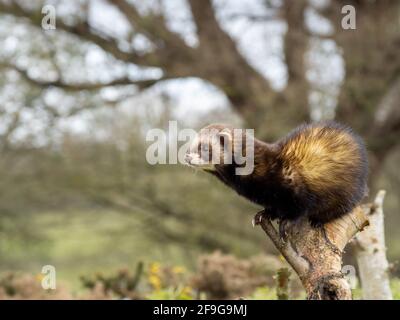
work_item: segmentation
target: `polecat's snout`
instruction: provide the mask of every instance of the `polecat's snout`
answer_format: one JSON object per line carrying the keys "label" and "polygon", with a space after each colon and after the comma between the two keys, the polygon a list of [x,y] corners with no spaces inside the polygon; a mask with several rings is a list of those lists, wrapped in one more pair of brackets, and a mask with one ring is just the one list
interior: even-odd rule
{"label": "polecat's snout", "polygon": [[199,132],[193,141],[192,141],[188,151],[186,152],[184,160],[187,165],[200,169],[207,170],[214,170],[214,164],[212,156],[212,149],[214,144],[216,149],[216,140],[214,135],[205,130]]}
{"label": "polecat's snout", "polygon": [[200,169],[207,170],[213,170],[214,168],[214,164],[201,152],[190,150],[185,154],[185,156],[184,160],[187,165]]}

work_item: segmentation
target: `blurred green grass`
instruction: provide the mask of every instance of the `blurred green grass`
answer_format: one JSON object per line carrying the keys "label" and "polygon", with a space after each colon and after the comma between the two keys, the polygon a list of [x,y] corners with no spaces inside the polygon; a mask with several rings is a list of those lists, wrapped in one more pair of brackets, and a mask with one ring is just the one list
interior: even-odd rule
{"label": "blurred green grass", "polygon": [[[36,234],[40,235],[40,239],[22,239],[17,236],[11,237],[0,236],[1,242],[0,250],[3,262],[1,267],[1,271],[19,271],[31,273],[40,273],[42,266],[50,264],[56,266],[57,279],[66,282],[71,285],[73,289],[79,289],[79,276],[99,272],[106,274],[113,272],[121,267],[125,267],[134,269],[138,261],[148,262],[153,261],[160,261],[191,267],[191,260],[194,264],[199,252],[189,252],[173,244],[165,243],[158,245],[141,231],[142,225],[131,216],[113,211],[102,210],[98,211],[87,211],[49,212],[31,215],[28,227],[34,228]],[[126,232],[129,228],[132,232]]]}
{"label": "blurred green grass", "polygon": [[[185,266],[188,270],[193,270],[196,265],[198,258],[203,252],[195,247],[190,250],[173,242],[158,242],[143,230],[143,222],[136,219],[134,215],[104,209],[100,210],[69,210],[62,212],[49,211],[29,215],[29,219],[22,228],[35,230],[36,237],[27,238],[21,227],[20,223],[13,225],[11,220],[5,220],[4,226],[7,227],[7,233],[0,233],[0,254],[2,258],[0,262],[0,275],[9,272],[24,272],[37,275],[45,264],[56,266],[57,280],[67,284],[74,291],[81,291],[80,276],[85,275],[91,275],[99,272],[106,275],[111,274],[122,268],[134,270],[138,262],[151,263],[158,260],[164,264]],[[398,299],[399,281],[394,281],[393,285]],[[259,248],[254,248],[255,253]]]}

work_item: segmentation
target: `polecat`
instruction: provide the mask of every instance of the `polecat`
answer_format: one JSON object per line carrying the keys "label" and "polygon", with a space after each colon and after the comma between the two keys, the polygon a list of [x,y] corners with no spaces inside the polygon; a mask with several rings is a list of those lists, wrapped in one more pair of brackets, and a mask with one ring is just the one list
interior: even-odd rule
{"label": "polecat", "polygon": [[[334,122],[320,122],[300,126],[283,138],[272,144],[266,143],[249,136],[243,131],[240,135],[234,134],[235,129],[231,126],[222,124],[213,124],[201,129],[197,137],[193,142],[187,154],[185,160],[188,165],[202,169],[214,175],[242,196],[264,208],[264,213],[269,219],[294,220],[300,217],[307,216],[313,226],[322,225],[349,212],[358,205],[367,192],[366,184],[368,169],[366,150],[362,139],[349,128]],[[235,157],[236,153],[246,153],[246,138],[254,144],[254,157],[245,158],[254,161],[254,170],[246,175],[238,175],[236,169],[245,166],[245,163],[238,164]],[[214,153],[218,153],[217,163],[210,161],[214,158]]]}

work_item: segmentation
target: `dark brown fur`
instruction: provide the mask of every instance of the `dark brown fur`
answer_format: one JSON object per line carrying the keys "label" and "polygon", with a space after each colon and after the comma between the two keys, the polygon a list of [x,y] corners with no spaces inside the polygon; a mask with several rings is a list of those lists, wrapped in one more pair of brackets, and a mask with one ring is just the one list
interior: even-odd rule
{"label": "dark brown fur", "polygon": [[[266,214],[272,219],[293,220],[306,215],[315,226],[328,222],[345,214],[358,205],[366,194],[367,168],[367,159],[365,147],[361,139],[348,128],[335,122],[322,122],[300,126],[284,138],[273,144],[268,144],[255,139],[254,171],[246,176],[235,175],[236,164],[221,164],[215,165],[215,170],[206,170],[214,175],[238,193],[251,201],[264,207]],[[227,127],[222,125],[212,125],[208,127],[220,130]]]}

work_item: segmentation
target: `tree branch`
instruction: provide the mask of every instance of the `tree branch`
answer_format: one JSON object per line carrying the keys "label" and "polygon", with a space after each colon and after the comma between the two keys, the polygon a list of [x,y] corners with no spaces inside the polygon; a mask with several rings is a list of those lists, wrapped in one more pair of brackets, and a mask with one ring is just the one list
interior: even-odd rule
{"label": "tree branch", "polygon": [[389,127],[392,128],[397,126],[400,121],[400,115],[398,111],[398,106],[400,99],[400,77],[398,77],[393,83],[386,94],[383,97],[378,105],[375,115],[375,126],[381,128],[385,128]]}
{"label": "tree branch", "polygon": [[347,243],[360,231],[368,224],[365,211],[360,207],[357,207],[351,212],[344,216],[325,225],[321,228],[317,228],[310,226],[307,218],[303,218],[293,223],[288,222],[283,226],[279,226],[285,230],[285,234],[282,239],[270,221],[266,219],[262,219],[260,223],[261,227],[298,275],[306,290],[309,299],[351,299],[351,292],[348,283],[341,273],[342,263],[342,252]]}
{"label": "tree branch", "polygon": [[[95,44],[111,55],[115,58],[122,61],[139,64],[150,64],[150,56],[138,54],[132,51],[130,52],[124,51],[119,48],[117,40],[104,34],[100,31],[93,28],[86,21],[74,26],[65,24],[61,19],[57,19],[57,29],[60,29],[68,33],[76,36],[85,41]],[[40,27],[42,17],[40,13],[27,11],[20,6],[15,2],[13,2],[9,5],[0,2],[0,13],[7,14],[17,17],[27,19],[30,23],[38,28]]]}
{"label": "tree branch", "polygon": [[170,44],[178,44],[183,45],[185,48],[186,46],[183,41],[179,36],[179,35],[171,31],[166,27],[165,21],[163,15],[156,15],[152,14],[147,16],[140,15],[136,8],[125,0],[108,0],[108,2],[114,4],[127,19],[133,28],[147,36],[151,40],[157,42],[161,39]]}
{"label": "tree branch", "polygon": [[264,111],[267,106],[273,103],[274,97],[268,96],[277,94],[271,88],[267,80],[256,70],[250,65],[239,51],[234,40],[221,28],[216,18],[213,6],[211,0],[188,0],[196,27],[199,40],[199,46],[197,52],[198,61],[196,61],[195,71],[199,77],[206,79],[222,89],[226,93],[234,108],[237,111],[248,121],[250,126],[255,127],[259,127],[257,122],[262,119],[257,112]]}
{"label": "tree branch", "polygon": [[[133,5],[124,0],[107,0],[111,3],[114,4],[127,19],[133,29],[145,35],[155,45],[155,49],[147,55],[145,60],[152,65],[161,67],[166,70],[171,74],[182,76],[190,76],[194,65],[193,60],[196,50],[186,45],[182,38],[177,33],[170,31],[167,27],[163,14],[156,15],[152,14],[145,16],[141,15]],[[181,62],[186,62],[186,65]]]}
{"label": "tree branch", "polygon": [[299,0],[295,2],[289,0],[285,0],[283,6],[283,15],[288,25],[288,28],[284,40],[284,50],[285,60],[288,71],[288,82],[299,83],[305,84],[305,54],[308,44],[307,34],[305,30],[304,13],[307,6],[308,2],[304,0]]}
{"label": "tree branch", "polygon": [[276,247],[285,258],[295,271],[299,274],[305,273],[309,267],[307,261],[298,256],[298,254],[294,251],[292,246],[287,242],[280,238],[279,234],[269,219],[264,219],[261,224],[261,226],[264,231],[269,237]]}
{"label": "tree branch", "polygon": [[52,86],[60,88],[66,91],[98,90],[107,87],[121,85],[135,85],[142,89],[146,88],[165,78],[154,79],[138,80],[132,80],[127,77],[118,78],[108,82],[86,83],[69,83],[59,79],[57,80],[49,81],[36,79],[30,76],[28,71],[11,64],[4,63],[0,63],[0,67],[10,68],[18,72],[25,80],[34,85],[44,88],[50,87]]}
{"label": "tree branch", "polygon": [[277,15],[271,14],[257,14],[239,13],[234,13],[224,17],[228,20],[246,19],[252,22],[261,22],[261,23],[265,22],[274,21],[278,21],[282,18]]}

